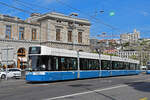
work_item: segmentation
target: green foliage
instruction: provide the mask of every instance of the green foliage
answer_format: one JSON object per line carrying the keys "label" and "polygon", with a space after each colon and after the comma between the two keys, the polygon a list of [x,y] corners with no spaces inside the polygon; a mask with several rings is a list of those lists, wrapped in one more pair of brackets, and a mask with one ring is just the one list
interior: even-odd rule
{"label": "green foliage", "polygon": [[91,52],[94,53],[98,53],[95,51]]}
{"label": "green foliage", "polygon": [[131,43],[127,42],[122,45],[125,47],[129,46],[129,44]]}
{"label": "green foliage", "polygon": [[133,55],[128,58],[138,60],[138,57],[135,55]]}
{"label": "green foliage", "polygon": [[115,54],[114,54],[102,53],[105,55],[114,56],[119,56]]}

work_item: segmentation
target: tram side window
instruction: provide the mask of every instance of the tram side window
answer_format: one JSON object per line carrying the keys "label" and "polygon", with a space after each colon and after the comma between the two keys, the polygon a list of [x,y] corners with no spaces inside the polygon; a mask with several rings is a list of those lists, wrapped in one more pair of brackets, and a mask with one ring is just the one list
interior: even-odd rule
{"label": "tram side window", "polygon": [[127,69],[130,70],[130,65],[131,64],[127,63]]}
{"label": "tram side window", "polygon": [[129,70],[129,63],[125,62],[124,63],[123,65],[124,69]]}
{"label": "tram side window", "polygon": [[67,67],[65,64],[65,58],[60,58],[60,67],[61,65],[60,69],[63,70],[67,70],[66,66]]}
{"label": "tram side window", "polygon": [[140,70],[140,65],[138,63],[138,70]]}
{"label": "tram side window", "polygon": [[112,68],[112,61],[107,61],[107,67],[108,65],[107,70],[111,70]]}
{"label": "tram side window", "polygon": [[89,65],[88,62],[89,64],[88,59],[86,59],[80,58],[80,70],[88,70],[89,69]]}
{"label": "tram side window", "polygon": [[130,64],[130,70],[135,70],[135,64],[131,63]]}
{"label": "tram side window", "polygon": [[58,57],[52,57],[52,62],[51,60],[52,67],[52,71],[58,71],[59,69],[59,61]]}
{"label": "tram side window", "polygon": [[147,65],[147,70],[150,70],[150,65]]}
{"label": "tram side window", "polygon": [[62,71],[69,70],[77,70],[77,59],[76,58],[62,57],[60,59],[60,70],[64,70]]}
{"label": "tram side window", "polygon": [[135,64],[135,69],[138,70],[139,70],[139,65],[137,64]]}
{"label": "tram side window", "polygon": [[134,62],[134,70],[136,70],[136,64]]}
{"label": "tram side window", "polygon": [[93,63],[92,65],[93,61],[91,60],[89,60],[89,65],[88,70],[91,70],[93,66],[92,67]]}
{"label": "tram side window", "polygon": [[98,60],[94,60],[94,64],[93,62],[94,66],[93,64],[94,70],[99,70],[100,69],[99,65],[99,61]]}
{"label": "tram side window", "polygon": [[110,61],[102,60],[102,64],[101,64],[102,66],[102,70],[109,70],[110,68],[109,64],[107,63]]}
{"label": "tram side window", "polygon": [[123,62],[118,62],[119,66],[118,70],[119,68],[120,70],[124,69]]}
{"label": "tram side window", "polygon": [[118,68],[118,62],[117,61],[113,61],[112,64],[113,67],[112,68],[113,70],[117,70]]}
{"label": "tram side window", "polygon": [[72,58],[71,63],[72,61],[72,70],[77,70],[77,59],[76,58]]}
{"label": "tram side window", "polygon": [[99,70],[99,67],[98,60],[94,59],[90,59],[89,62],[89,70]]}
{"label": "tram side window", "polygon": [[86,59],[80,58],[80,70],[99,70],[99,64],[98,60],[94,59]]}
{"label": "tram side window", "polygon": [[136,71],[137,69],[137,64],[134,64],[135,68]]}

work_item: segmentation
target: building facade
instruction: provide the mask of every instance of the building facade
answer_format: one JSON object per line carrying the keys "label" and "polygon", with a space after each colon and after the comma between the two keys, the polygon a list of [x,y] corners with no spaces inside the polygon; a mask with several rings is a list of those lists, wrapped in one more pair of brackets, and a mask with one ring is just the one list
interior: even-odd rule
{"label": "building facade", "polygon": [[139,38],[140,40],[140,32],[135,29],[133,32],[134,33],[128,33],[122,34],[120,35],[121,43],[126,43],[127,42],[134,43],[138,41]]}
{"label": "building facade", "polygon": [[95,52],[96,48],[101,50],[102,53],[106,53],[110,54],[114,53],[113,54],[117,51],[119,50],[117,50],[120,46],[120,39],[102,39],[100,40],[96,39],[92,38],[94,39],[90,39],[90,43],[91,51],[94,52]]}
{"label": "building facade", "polygon": [[119,50],[121,51],[117,51],[115,54],[120,57],[128,58],[135,59],[140,61],[140,64],[145,66],[146,65],[149,60],[150,62],[150,52],[148,51],[123,51]]}
{"label": "building facade", "polygon": [[2,66],[4,64],[2,60],[2,49],[5,47],[12,47],[14,50],[14,60],[13,64],[14,64],[20,68],[24,69],[26,67],[28,52],[28,48],[33,45],[43,45],[56,48],[63,48],[73,50],[78,50],[88,52],[90,52],[89,34],[90,30],[90,23],[88,20],[76,18],[58,13],[51,12],[53,13],[41,14],[35,13],[25,20],[22,20],[16,17],[12,17],[7,15],[0,15],[0,61],[2,62]]}

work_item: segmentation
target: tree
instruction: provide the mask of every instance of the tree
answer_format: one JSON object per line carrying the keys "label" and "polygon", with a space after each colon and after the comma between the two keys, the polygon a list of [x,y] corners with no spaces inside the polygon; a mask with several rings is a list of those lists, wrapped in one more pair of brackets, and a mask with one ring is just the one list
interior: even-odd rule
{"label": "tree", "polygon": [[138,56],[134,55],[128,57],[131,59],[133,59],[138,60]]}

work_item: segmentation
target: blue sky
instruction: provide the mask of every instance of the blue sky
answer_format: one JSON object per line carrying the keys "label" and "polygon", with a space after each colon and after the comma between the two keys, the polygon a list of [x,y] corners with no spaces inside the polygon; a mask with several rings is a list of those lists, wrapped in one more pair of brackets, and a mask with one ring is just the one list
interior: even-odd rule
{"label": "blue sky", "polygon": [[[132,32],[135,28],[141,32],[141,37],[146,38],[150,38],[150,1],[148,0],[57,0],[17,0],[19,1],[13,0],[1,0],[0,2],[3,2],[15,7],[23,9],[27,11],[32,12],[46,13],[52,11],[63,13],[67,15],[68,15],[72,12],[74,12],[78,13],[80,18],[84,18],[90,20],[91,24],[91,28],[90,35],[92,37],[97,37],[97,35],[103,33],[101,32],[106,32],[108,36],[109,35],[118,35],[122,33],[128,32]],[[31,15],[28,13],[22,12],[12,8],[10,8],[0,4],[1,7],[0,12],[2,14],[7,14],[13,16],[17,16],[23,19],[25,19]],[[116,28],[114,29],[108,27],[101,23],[102,22],[103,22],[110,25],[111,26]],[[115,11],[115,16],[109,16],[109,13],[113,11],[114,13]],[[100,13],[101,10],[104,10],[104,13]],[[89,16],[93,16],[94,18],[89,17]],[[81,10],[80,11],[76,10],[77,9]],[[95,19],[95,18],[99,20],[95,20]],[[75,9],[71,9],[74,8],[76,8]],[[22,2],[17,2],[20,1]],[[26,3],[21,3],[24,2]]]}

